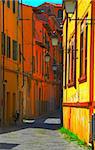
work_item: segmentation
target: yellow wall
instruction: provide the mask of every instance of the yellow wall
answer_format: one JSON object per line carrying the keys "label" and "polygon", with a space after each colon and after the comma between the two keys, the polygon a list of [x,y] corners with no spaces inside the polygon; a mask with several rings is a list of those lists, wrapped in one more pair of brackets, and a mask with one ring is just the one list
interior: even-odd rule
{"label": "yellow wall", "polygon": [[[79,20],[78,24],[77,33],[78,31],[77,36],[77,48],[78,50],[76,56],[79,59],[76,59],[76,68],[78,68],[76,73],[77,83],[76,81],[77,86],[76,90],[74,87],[68,88],[65,90],[64,91],[64,103],[67,99],[68,102],[85,102],[89,101],[89,94],[85,94],[85,93],[89,93],[89,78],[91,77],[89,77],[90,59],[90,31],[91,29],[89,24],[88,27],[88,42],[87,63],[87,82],[85,82],[81,84],[79,84],[78,80],[79,78],[80,66],[79,62],[80,64],[80,30],[81,20]],[[85,1],[85,2],[83,1],[85,0],[81,1],[81,4],[79,0],[78,12],[78,17],[80,18],[84,18],[87,13],[88,13],[88,18],[91,18],[91,6],[89,2],[90,1]],[[70,22],[69,20],[68,27],[68,41],[69,41],[74,32],[75,26],[75,22],[76,21],[72,20]],[[65,44],[66,38],[65,40],[66,34],[66,22],[64,25],[64,31],[63,29],[64,36],[63,40],[64,50],[65,48]],[[67,73],[67,79],[68,79],[68,72]],[[67,71],[68,71],[68,67],[67,66]],[[67,84],[68,84],[68,80],[67,80]],[[67,94],[67,98],[66,100],[66,96]],[[75,17],[76,16],[72,17],[75,18]]]}
{"label": "yellow wall", "polygon": [[[88,41],[87,58],[87,82],[82,83],[80,84],[78,80],[79,79],[80,67],[80,27],[82,20],[79,20],[77,23],[77,45],[76,58],[77,56],[76,63],[76,89],[73,87],[68,88],[67,86],[66,90],[64,87],[63,103],[68,103],[85,102],[89,102],[89,90],[90,86],[89,82],[90,78],[90,39],[91,33],[90,35],[91,28],[91,24],[88,24]],[[89,129],[90,125],[89,120],[89,109],[85,108],[68,107],[64,107],[63,105],[64,124],[64,128],[65,127],[69,129],[76,134],[82,139],[88,143],[89,141]],[[78,0],[78,18],[84,19],[85,16],[88,12],[88,18],[91,18],[91,5],[90,0]],[[69,41],[75,31],[75,20],[71,20],[72,21],[68,21],[68,42],[67,46],[69,49]],[[66,20],[65,20],[63,28],[63,38],[64,56],[64,67],[65,65],[66,47]],[[68,83],[68,65],[67,67],[67,85]],[[64,81],[63,82],[65,81],[65,74],[64,72],[63,77]],[[75,17],[75,15],[72,16],[72,19],[76,18]],[[64,19],[65,17],[65,11],[64,13]],[[91,23],[91,21],[88,21],[88,23]],[[67,65],[68,63],[68,58],[67,59]],[[68,53],[67,52],[67,57],[68,57]],[[64,83],[63,84],[64,86]]]}

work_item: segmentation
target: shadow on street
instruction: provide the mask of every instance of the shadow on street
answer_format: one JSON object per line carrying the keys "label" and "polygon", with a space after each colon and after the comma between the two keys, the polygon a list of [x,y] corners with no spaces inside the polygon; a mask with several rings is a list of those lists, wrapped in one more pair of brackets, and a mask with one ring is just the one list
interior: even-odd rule
{"label": "shadow on street", "polygon": [[20,144],[16,144],[6,143],[0,143],[0,149],[6,149],[4,150],[8,149],[8,150],[18,146]]}
{"label": "shadow on street", "polygon": [[21,130],[28,128],[38,128],[52,130],[56,130],[60,128],[61,127],[60,118],[60,112],[57,111],[57,112],[52,113],[48,115],[45,115],[35,119],[31,120],[24,120],[23,124],[17,124],[14,126],[10,127],[6,127],[0,128],[0,134],[2,134],[16,131]]}

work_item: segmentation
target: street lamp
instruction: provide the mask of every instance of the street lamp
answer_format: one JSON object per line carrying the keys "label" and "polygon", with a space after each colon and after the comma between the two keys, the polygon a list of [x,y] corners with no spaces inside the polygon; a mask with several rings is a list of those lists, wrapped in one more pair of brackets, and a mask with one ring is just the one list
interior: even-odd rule
{"label": "street lamp", "polygon": [[68,14],[74,14],[75,8],[76,8],[76,4],[77,0],[63,0],[63,4],[66,12]]}
{"label": "street lamp", "polygon": [[52,69],[54,72],[57,71],[57,66],[55,62],[52,66]]}
{"label": "street lamp", "polygon": [[45,61],[47,64],[50,60],[50,56],[48,52],[45,54]]}
{"label": "street lamp", "polygon": [[55,32],[56,31],[54,31],[51,37],[52,45],[53,46],[57,46],[58,44],[58,37]]}

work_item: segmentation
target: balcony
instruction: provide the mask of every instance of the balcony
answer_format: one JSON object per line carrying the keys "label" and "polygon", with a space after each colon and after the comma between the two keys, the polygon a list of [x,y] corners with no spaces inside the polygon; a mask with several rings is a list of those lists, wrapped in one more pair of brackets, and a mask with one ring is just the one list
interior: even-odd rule
{"label": "balcony", "polygon": [[45,23],[44,26],[45,27],[47,31],[49,36],[53,35],[52,34],[52,30],[48,23]]}

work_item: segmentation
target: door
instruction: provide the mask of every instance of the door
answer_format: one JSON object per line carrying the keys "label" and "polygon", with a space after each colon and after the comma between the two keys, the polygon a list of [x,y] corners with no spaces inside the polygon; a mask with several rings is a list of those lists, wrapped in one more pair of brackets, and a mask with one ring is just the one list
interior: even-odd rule
{"label": "door", "polygon": [[17,94],[13,93],[12,100],[12,113],[13,119],[15,117],[16,111],[16,95]]}
{"label": "door", "polygon": [[11,111],[10,105],[11,107],[10,98],[10,92],[7,92],[6,101],[6,105],[5,116],[5,120],[6,124],[9,124],[11,118],[11,114],[10,109]]}

